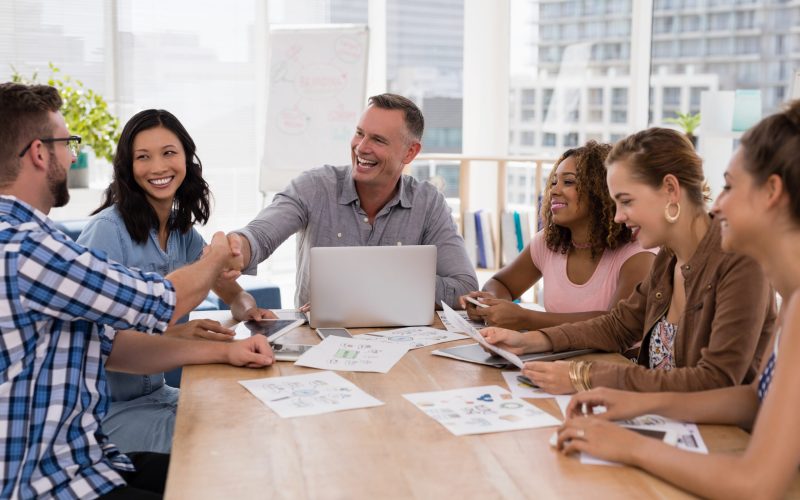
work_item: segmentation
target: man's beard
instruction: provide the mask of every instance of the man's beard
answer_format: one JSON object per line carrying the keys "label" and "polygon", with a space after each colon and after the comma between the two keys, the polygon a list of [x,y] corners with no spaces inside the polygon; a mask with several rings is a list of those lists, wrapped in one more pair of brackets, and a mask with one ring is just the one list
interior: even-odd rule
{"label": "man's beard", "polygon": [[67,185],[67,177],[65,169],[58,165],[58,161],[55,155],[51,155],[48,165],[47,178],[48,187],[53,197],[53,207],[63,207],[68,203],[70,196]]}

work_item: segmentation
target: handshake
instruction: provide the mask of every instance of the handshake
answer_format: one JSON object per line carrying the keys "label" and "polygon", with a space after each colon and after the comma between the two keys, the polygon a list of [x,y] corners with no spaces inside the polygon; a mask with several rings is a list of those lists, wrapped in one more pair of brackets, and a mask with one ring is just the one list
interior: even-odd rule
{"label": "handshake", "polygon": [[220,231],[214,234],[210,243],[204,247],[202,259],[218,270],[220,280],[234,280],[239,277],[244,266],[244,258],[242,252],[242,237],[234,233],[227,235]]}

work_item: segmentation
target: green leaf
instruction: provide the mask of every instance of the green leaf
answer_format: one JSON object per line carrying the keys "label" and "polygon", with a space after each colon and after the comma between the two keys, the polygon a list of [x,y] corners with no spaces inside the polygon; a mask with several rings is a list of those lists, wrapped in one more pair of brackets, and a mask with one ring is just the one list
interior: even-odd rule
{"label": "green leaf", "polygon": [[[69,129],[74,134],[82,136],[82,145],[91,148],[97,157],[113,162],[113,154],[119,138],[119,120],[109,111],[107,103],[104,98],[93,90],[85,87],[83,82],[63,73],[53,62],[49,62],[50,76],[46,83],[59,91],[63,101],[62,113]],[[30,79],[25,78],[12,66],[12,81],[27,83],[38,83],[38,74],[34,73]]]}

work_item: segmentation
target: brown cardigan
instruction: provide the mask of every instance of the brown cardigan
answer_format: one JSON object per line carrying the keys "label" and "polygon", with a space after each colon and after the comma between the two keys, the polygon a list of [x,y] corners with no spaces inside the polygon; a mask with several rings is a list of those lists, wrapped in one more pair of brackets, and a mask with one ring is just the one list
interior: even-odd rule
{"label": "brown cardigan", "polygon": [[750,258],[721,251],[719,222],[714,221],[688,263],[681,269],[685,282],[686,306],[678,325],[673,354],[676,367],[669,371],[649,368],[650,330],[666,312],[671,301],[675,256],[663,249],[657,255],[648,278],[638,285],[629,298],[621,302],[607,314],[586,321],[543,329],[544,335],[552,342],[554,351],[582,348],[592,348],[609,352],[620,352],[642,339],[637,364],[594,363],[590,371],[592,387],[602,386],[639,391],[698,391],[751,382],[756,376],[764,350],[769,342],[775,321],[775,294],[757,263]]}

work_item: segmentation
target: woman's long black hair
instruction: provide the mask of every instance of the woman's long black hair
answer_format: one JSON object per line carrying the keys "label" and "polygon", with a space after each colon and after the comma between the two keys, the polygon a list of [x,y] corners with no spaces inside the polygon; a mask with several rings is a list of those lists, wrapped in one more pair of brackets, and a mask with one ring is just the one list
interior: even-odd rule
{"label": "woman's long black hair", "polygon": [[202,176],[202,164],[197,156],[195,143],[179,120],[166,110],[147,109],[134,115],[126,124],[120,137],[113,163],[113,180],[104,193],[104,200],[99,208],[91,214],[94,215],[108,207],[116,204],[128,231],[134,241],[141,244],[146,242],[151,229],[158,228],[158,219],[155,211],[148,201],[144,191],[136,182],[133,175],[133,142],[136,135],[142,131],[161,126],[173,132],[179,139],[184,149],[186,161],[186,177],[177,190],[173,204],[173,213],[167,223],[167,231],[178,229],[182,234],[188,232],[195,223],[204,224],[208,221],[210,214],[210,193],[208,185]]}

